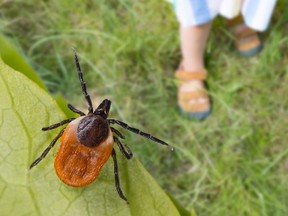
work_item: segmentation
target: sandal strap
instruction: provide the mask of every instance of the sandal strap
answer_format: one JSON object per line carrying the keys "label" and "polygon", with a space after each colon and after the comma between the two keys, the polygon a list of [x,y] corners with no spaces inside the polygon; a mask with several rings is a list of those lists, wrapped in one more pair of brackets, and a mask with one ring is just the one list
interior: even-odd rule
{"label": "sandal strap", "polygon": [[185,102],[186,103],[182,102],[179,102],[180,107],[187,112],[200,112],[208,110],[210,107],[211,106],[209,102],[207,101],[208,102],[198,103],[193,103],[193,104]]}
{"label": "sandal strap", "polygon": [[192,91],[184,92],[180,92],[178,93],[178,97],[180,101],[187,101],[193,99],[207,98],[208,97],[206,91],[202,90],[203,91],[197,90],[199,91]]}
{"label": "sandal strap", "polygon": [[[190,113],[196,112],[200,112],[209,110],[211,105],[210,104],[209,97],[205,89],[201,89],[190,91],[185,92],[181,91],[180,92],[178,88],[178,106],[186,112],[192,112]],[[175,77],[176,76],[180,82],[179,84],[183,83],[187,81],[196,80],[206,80],[208,75],[206,70],[192,72],[183,70],[181,67],[176,71]],[[207,101],[197,101],[202,98],[207,99]],[[195,100],[195,103],[191,103],[191,100]]]}
{"label": "sandal strap", "polygon": [[181,80],[183,81],[196,80],[206,80],[207,78],[207,73],[204,69],[204,71],[194,72],[190,72],[182,70],[177,70],[176,73],[176,77]]}
{"label": "sandal strap", "polygon": [[243,19],[241,15],[239,15],[231,19],[229,19],[227,20],[229,25],[232,26],[234,26],[244,21],[243,20]]}
{"label": "sandal strap", "polygon": [[239,30],[234,30],[233,33],[235,36],[235,37],[239,39],[240,38],[247,37],[253,35],[257,35],[257,31],[254,30],[250,28],[246,27],[246,28]]}
{"label": "sandal strap", "polygon": [[[184,110],[187,112],[199,112],[207,110],[210,108],[209,96],[205,90],[197,90],[199,91],[180,92],[178,92],[178,105]],[[207,99],[207,101],[197,102],[198,99],[202,99],[201,98]],[[195,103],[190,103],[191,100],[196,100]]]}
{"label": "sandal strap", "polygon": [[256,38],[251,38],[248,40],[238,42],[236,45],[238,49],[238,50],[242,51],[240,50],[249,50],[260,45],[261,43],[260,39],[255,37]]}
{"label": "sandal strap", "polygon": [[237,39],[245,37],[252,35],[257,35],[257,31],[252,29],[247,26],[243,27],[244,28],[239,28],[241,24],[242,26],[244,23],[243,17],[240,15],[232,19],[228,20],[228,23],[231,27],[232,32]]}

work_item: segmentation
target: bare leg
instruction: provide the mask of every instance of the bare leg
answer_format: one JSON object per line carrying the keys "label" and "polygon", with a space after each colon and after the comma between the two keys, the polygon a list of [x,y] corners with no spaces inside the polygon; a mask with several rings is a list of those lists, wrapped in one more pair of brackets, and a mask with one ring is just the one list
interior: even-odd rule
{"label": "bare leg", "polygon": [[[180,26],[180,37],[182,56],[182,60],[181,65],[182,69],[188,72],[197,72],[205,70],[204,61],[204,53],[209,33],[211,28],[212,22],[211,22],[198,26],[184,27]],[[191,88],[195,89],[203,88],[203,82],[198,80],[195,80],[185,83],[180,87],[180,91],[187,91],[191,90]]]}
{"label": "bare leg", "polygon": [[181,26],[179,32],[180,30],[180,35],[181,49],[183,58],[183,62],[182,63],[184,68],[190,71],[194,71],[201,70],[205,68],[203,58],[204,52],[206,45],[209,33],[211,28],[212,22],[210,22],[199,26],[183,27]]}

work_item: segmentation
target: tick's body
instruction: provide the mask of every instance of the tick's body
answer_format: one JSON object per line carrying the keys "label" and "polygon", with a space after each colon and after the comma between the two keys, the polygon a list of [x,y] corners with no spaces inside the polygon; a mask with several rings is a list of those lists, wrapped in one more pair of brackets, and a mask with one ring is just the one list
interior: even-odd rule
{"label": "tick's body", "polygon": [[66,184],[75,187],[80,187],[89,184],[95,180],[106,161],[112,156],[114,164],[114,172],[116,189],[120,197],[126,201],[127,200],[122,191],[120,186],[120,182],[118,174],[118,168],[116,156],[116,153],[113,147],[113,143],[117,144],[120,150],[127,159],[131,159],[133,155],[131,151],[127,145],[121,143],[119,139],[124,139],[124,136],[116,129],[110,126],[112,124],[116,124],[134,133],[138,134],[162,145],[168,145],[167,143],[147,133],[143,132],[138,129],[129,126],[124,122],[114,119],[107,119],[112,101],[105,99],[94,111],[90,97],[86,90],[86,84],[83,79],[83,75],[80,66],[76,52],[75,53],[75,61],[82,90],[88,105],[88,114],[86,114],[69,104],[68,107],[74,112],[80,115],[80,117],[67,119],[47,127],[42,128],[43,131],[51,130],[69,123],[66,127],[60,131],[58,135],[54,138],[50,144],[36,160],[30,165],[30,169],[37,165],[49,152],[61,136],[61,142],[60,147],[54,159],[54,168],[59,178]]}
{"label": "tick's body", "polygon": [[54,160],[54,164],[55,170],[58,176],[65,184],[76,187],[80,187],[89,184],[95,180],[99,173],[102,167],[110,157],[113,147],[113,137],[110,127],[108,132],[108,136],[102,141],[93,147],[88,147],[80,143],[77,138],[77,130],[80,122],[84,117],[79,117],[68,124],[61,138],[61,143],[57,153]]}

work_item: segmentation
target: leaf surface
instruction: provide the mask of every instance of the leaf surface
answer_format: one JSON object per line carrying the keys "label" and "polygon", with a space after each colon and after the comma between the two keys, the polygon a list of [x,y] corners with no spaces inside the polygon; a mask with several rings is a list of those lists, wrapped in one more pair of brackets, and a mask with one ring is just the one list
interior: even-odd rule
{"label": "leaf surface", "polygon": [[[127,160],[117,151],[122,188],[130,203],[129,205],[119,198],[115,188],[112,157],[103,168],[98,178],[90,185],[80,188],[73,188],[62,183],[55,174],[53,166],[53,159],[59,143],[52,149],[45,159],[28,172],[28,167],[35,158],[39,156],[57,134],[60,129],[56,129],[48,132],[42,132],[41,128],[60,121],[66,118],[54,99],[45,91],[25,76],[8,66],[0,59],[0,174],[0,215],[70,215],[97,215],[101,216],[112,215],[139,216],[143,215],[156,216],[161,215],[170,216],[178,216],[179,212],[165,192],[161,189],[137,159]],[[168,149],[155,146],[159,151]],[[168,174],[167,178],[173,178],[172,174]]]}

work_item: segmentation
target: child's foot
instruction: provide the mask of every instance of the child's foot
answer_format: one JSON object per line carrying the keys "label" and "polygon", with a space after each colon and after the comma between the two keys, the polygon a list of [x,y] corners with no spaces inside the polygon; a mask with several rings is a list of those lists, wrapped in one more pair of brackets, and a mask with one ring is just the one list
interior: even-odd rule
{"label": "child's foot", "polygon": [[235,28],[233,33],[234,33],[236,41],[235,45],[237,50],[240,55],[245,56],[250,56],[254,55],[258,53],[262,50],[263,46],[263,45],[257,32],[254,30],[248,27],[244,24],[240,24]]}
{"label": "child's foot", "polygon": [[178,95],[178,106],[181,113],[188,117],[192,119],[198,120],[202,120],[208,117],[211,112],[211,107],[209,97],[206,91],[204,81],[207,76],[207,72],[204,70],[195,72],[191,71],[187,71],[183,70],[181,66],[176,72],[176,76],[179,80]]}
{"label": "child's foot", "polygon": [[233,25],[232,30],[232,32],[235,38],[235,46],[237,50],[238,53],[243,56],[250,56],[254,55],[258,53],[262,50],[263,46],[263,45],[257,31],[254,30],[245,25],[241,17],[236,18],[229,21],[230,25]]}

